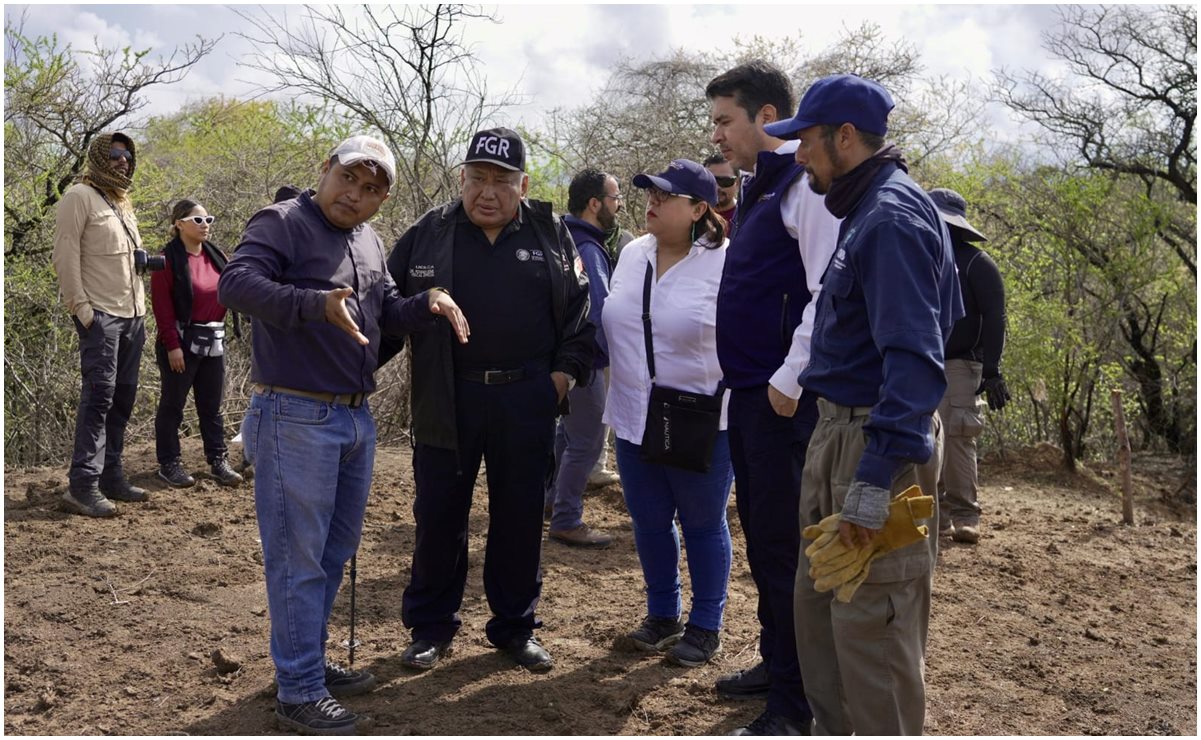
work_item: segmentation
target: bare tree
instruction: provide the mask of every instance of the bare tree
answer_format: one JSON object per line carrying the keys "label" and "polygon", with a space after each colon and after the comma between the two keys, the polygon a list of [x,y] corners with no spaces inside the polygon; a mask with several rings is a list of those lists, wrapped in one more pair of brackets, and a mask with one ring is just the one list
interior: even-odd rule
{"label": "bare tree", "polygon": [[192,66],[213,50],[219,40],[196,36],[196,41],[172,51],[169,56],[150,59],[150,50],[104,48],[97,39],[93,49],[81,52],[91,64],[84,66],[69,45],[61,46],[56,36],[29,38],[23,33],[24,18],[15,24],[6,22],[5,33],[5,253],[48,250],[48,244],[33,244],[29,238],[83,167],[91,139],[117,122],[127,122],[147,105],[146,89],[182,81]]}
{"label": "bare tree", "polygon": [[1175,190],[1180,198],[1196,205],[1196,154],[1193,136],[1196,114],[1196,8],[1188,4],[1149,8],[1136,6],[1065,6],[1058,10],[1063,26],[1043,34],[1045,48],[1067,64],[1072,76],[1061,81],[1038,72],[1028,72],[1019,77],[1003,69],[996,73],[995,96],[1019,114],[1073,145],[1085,163],[1090,167],[1161,181]]}
{"label": "bare tree", "polygon": [[453,169],[457,150],[479,126],[503,108],[521,102],[511,93],[492,98],[471,49],[463,43],[462,32],[467,21],[491,21],[492,17],[470,6],[441,4],[436,6],[331,6],[324,8],[306,7],[300,19],[237,11],[250,27],[240,35],[254,43],[256,51],[243,65],[268,73],[274,81],[263,88],[266,93],[286,92],[307,94],[342,107],[360,124],[377,130],[397,154],[398,177],[409,185],[396,194],[405,200],[406,217],[413,218],[458,191]]}

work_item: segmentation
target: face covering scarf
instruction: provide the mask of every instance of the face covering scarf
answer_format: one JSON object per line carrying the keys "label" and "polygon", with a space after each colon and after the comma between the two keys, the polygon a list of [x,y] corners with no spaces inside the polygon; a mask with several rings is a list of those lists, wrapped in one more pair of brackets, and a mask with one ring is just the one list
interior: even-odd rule
{"label": "face covering scarf", "polygon": [[901,149],[894,144],[887,144],[872,156],[845,174],[834,179],[826,196],[825,203],[831,214],[838,218],[845,218],[854,208],[874,180],[880,169],[890,162],[895,162],[903,171],[908,172]]}
{"label": "face covering scarf", "polygon": [[[88,151],[86,177],[91,184],[105,191],[125,191],[130,187],[136,166],[136,153],[133,141],[121,133],[105,133],[99,135],[92,141]],[[113,168],[110,158],[110,152],[114,139],[125,144],[132,156],[129,160],[128,174],[122,174]]]}

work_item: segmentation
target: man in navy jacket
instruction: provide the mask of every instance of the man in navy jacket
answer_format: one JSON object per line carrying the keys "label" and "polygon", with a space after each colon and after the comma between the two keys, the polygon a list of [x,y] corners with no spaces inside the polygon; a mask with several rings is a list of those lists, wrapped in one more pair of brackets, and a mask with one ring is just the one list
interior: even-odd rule
{"label": "man in navy jacket", "polygon": [[805,700],[793,629],[793,593],[800,539],[796,526],[805,453],[816,421],[816,398],[796,382],[807,360],[815,306],[812,300],[834,247],[838,222],[806,184],[804,169],[792,159],[796,144],[771,136],[764,127],[789,113],[794,102],[791,86],[783,72],[766,62],[754,61],[734,68],[712,80],[707,87],[714,129],[712,140],[734,167],[749,173],[738,204],[717,301],[717,353],[726,384],[731,388],[728,413],[730,450],[735,476],[737,509],[746,540],[747,558],[758,592],[761,663],[718,680],[717,693],[728,698],[767,697],[765,712],[738,733],[757,735],[806,734],[811,715]]}
{"label": "man in navy jacket", "polygon": [[595,327],[596,354],[593,364],[595,381],[586,386],[577,386],[568,393],[571,414],[560,418],[555,439],[555,475],[546,495],[546,506],[552,511],[547,537],[571,546],[590,548],[605,548],[613,542],[613,536],[593,529],[582,521],[583,495],[589,476],[603,449],[606,428],[602,421],[606,394],[602,374],[609,364],[607,346],[601,322],[601,314],[609,289],[611,264],[604,244],[607,232],[614,228],[622,199],[618,182],[613,176],[589,167],[573,176],[568,191],[568,214],[562,218],[572,237],[588,278],[589,300],[588,319]]}
{"label": "man in navy jacket", "polygon": [[[839,512],[840,536],[847,547],[868,545],[888,519],[891,498],[917,481],[926,495],[934,496],[941,459],[942,433],[936,410],[946,387],[943,365],[944,342],[963,310],[948,231],[929,197],[907,174],[900,150],[883,142],[893,99],[879,84],[853,75],[836,75],[818,80],[806,93],[794,118],[766,127],[772,135],[797,137],[796,162],[805,166],[813,191],[826,194],[826,208],[842,220],[837,248],[822,282],[809,363],[798,381],[818,398],[819,419],[809,448],[802,483],[801,528]],[[924,721],[924,656],[937,537],[879,556],[849,604],[815,591],[804,552],[797,569],[796,600],[797,643],[808,701],[815,717],[814,734],[920,735]]]}

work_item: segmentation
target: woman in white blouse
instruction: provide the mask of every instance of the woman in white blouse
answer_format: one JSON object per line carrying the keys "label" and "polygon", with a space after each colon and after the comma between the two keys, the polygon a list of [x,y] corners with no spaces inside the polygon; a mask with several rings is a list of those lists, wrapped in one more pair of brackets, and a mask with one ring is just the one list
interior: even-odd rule
{"label": "woman in white blouse", "polygon": [[[720,647],[720,636],[731,561],[731,541],[725,513],[732,482],[724,406],[708,473],[697,473],[643,460],[640,456],[651,386],[642,321],[643,286],[648,263],[653,273],[650,300],[656,385],[708,394],[716,393],[722,376],[717,359],[715,323],[716,299],[727,248],[725,221],[713,210],[718,190],[713,174],[696,162],[679,158],[658,176],[636,175],[631,184],[649,192],[646,214],[648,234],[625,246],[615,270],[601,320],[609,343],[611,369],[604,421],[615,431],[617,464],[647,588],[647,617],[629,637],[637,647],[649,651],[666,651],[669,660],[691,668],[706,663]],[[684,534],[693,594],[687,624],[682,619],[677,514]]]}

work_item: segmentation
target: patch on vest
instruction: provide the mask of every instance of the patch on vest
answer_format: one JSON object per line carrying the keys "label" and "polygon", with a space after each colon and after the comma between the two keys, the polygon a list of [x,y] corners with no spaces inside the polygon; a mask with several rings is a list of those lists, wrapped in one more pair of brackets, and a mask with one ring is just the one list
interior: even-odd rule
{"label": "patch on vest", "polygon": [[411,278],[431,278],[435,276],[435,269],[433,265],[417,265],[410,267],[409,274]]}
{"label": "patch on vest", "polygon": [[515,251],[515,255],[518,261],[524,262],[532,260],[536,262],[545,262],[545,257],[542,250],[529,250],[522,248],[520,248]]}

